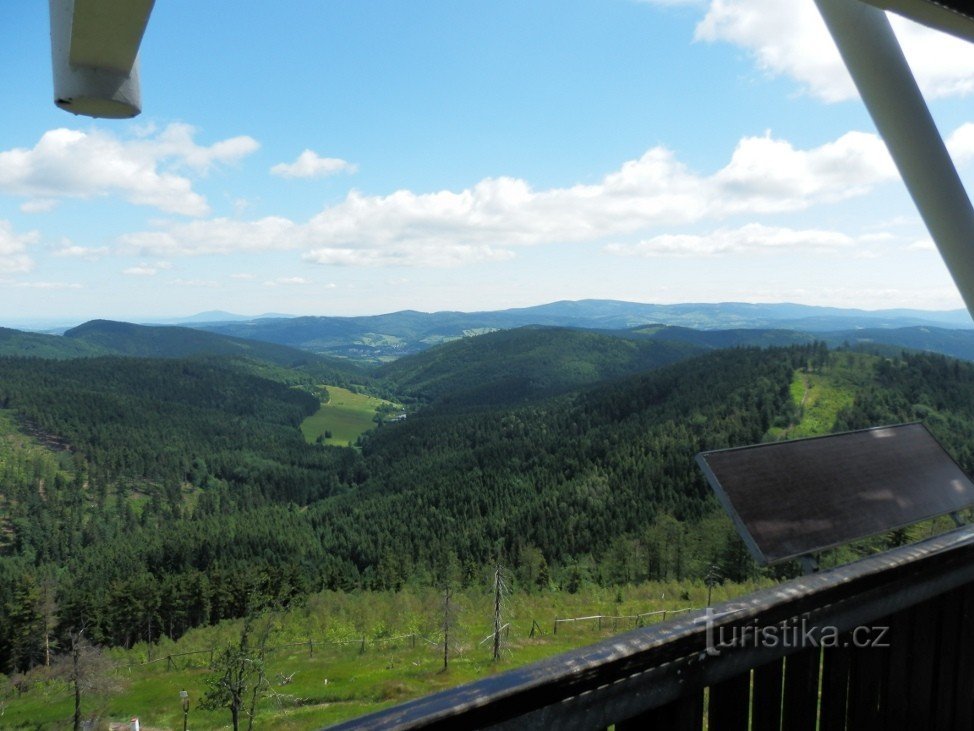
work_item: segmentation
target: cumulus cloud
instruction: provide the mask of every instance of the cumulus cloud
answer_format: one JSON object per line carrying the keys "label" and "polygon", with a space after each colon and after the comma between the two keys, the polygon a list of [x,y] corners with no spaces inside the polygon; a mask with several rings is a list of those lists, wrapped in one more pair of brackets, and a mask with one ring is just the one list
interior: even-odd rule
{"label": "cumulus cloud", "polygon": [[945,142],[952,157],[956,164],[960,165],[971,161],[974,157],[974,124],[969,122],[963,124],[947,137]]}
{"label": "cumulus cloud", "polygon": [[734,255],[761,253],[778,253],[800,251],[829,251],[851,247],[856,243],[852,237],[835,231],[819,230],[799,230],[788,228],[774,227],[753,223],[734,229],[720,229],[704,235],[661,235],[633,244],[609,244],[604,250],[615,255],[648,257],[667,256],[709,256],[729,254]]}
{"label": "cumulus cloud", "polygon": [[[812,0],[712,0],[705,15],[696,28],[695,39],[710,42],[724,41],[747,50],[761,70],[773,76],[785,75],[794,79],[811,94],[827,102],[834,102],[857,97],[855,88]],[[965,95],[974,91],[974,47],[958,39],[891,15],[892,25],[924,93],[931,97]]]}
{"label": "cumulus cloud", "polygon": [[17,234],[10,223],[4,220],[0,220],[0,273],[5,274],[29,272],[33,267],[33,261],[27,253],[28,246],[36,244],[40,237],[38,232],[32,231],[25,234]]}
{"label": "cumulus cloud", "polygon": [[312,150],[305,149],[293,163],[279,163],[270,169],[271,174],[286,178],[317,178],[331,176],[342,172],[353,173],[357,171],[357,166],[341,159],[321,157]]}
{"label": "cumulus cloud", "polygon": [[485,179],[464,190],[418,193],[403,189],[385,196],[369,196],[353,189],[341,202],[326,208],[304,223],[277,217],[246,221],[222,218],[161,225],[157,229],[122,236],[122,248],[145,257],[295,249],[303,251],[305,260],[319,264],[357,266],[423,266],[450,267],[475,262],[511,259],[517,246],[594,241],[737,215],[787,212],[863,194],[876,184],[895,178],[895,170],[883,144],[876,135],[852,132],[819,147],[801,149],[769,135],[741,139],[724,168],[705,176],[691,170],[664,147],[655,147],[592,184],[537,190],[524,180],[506,177]]}
{"label": "cumulus cloud", "polygon": [[256,140],[248,136],[239,136],[219,141],[209,146],[198,146],[193,139],[197,131],[193,126],[181,123],[174,123],[169,125],[158,135],[134,146],[143,148],[147,154],[156,159],[170,159],[199,173],[208,173],[215,165],[234,163],[258,150],[260,146]]}
{"label": "cumulus cloud", "polygon": [[195,216],[205,215],[209,209],[204,197],[193,191],[190,179],[173,171],[186,168],[198,173],[207,172],[214,164],[234,161],[256,149],[257,143],[250,138],[237,137],[206,147],[193,143],[193,129],[185,125],[173,124],[155,136],[124,140],[104,130],[81,131],[61,128],[45,132],[33,148],[17,148],[0,152],[0,192],[32,198],[25,206],[38,210],[60,198],[88,198],[115,194],[133,204],[151,206],[170,213]]}

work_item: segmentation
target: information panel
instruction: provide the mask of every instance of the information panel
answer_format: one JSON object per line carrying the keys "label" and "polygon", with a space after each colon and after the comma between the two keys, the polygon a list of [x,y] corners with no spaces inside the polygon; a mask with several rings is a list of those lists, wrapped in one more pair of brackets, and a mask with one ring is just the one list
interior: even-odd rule
{"label": "information panel", "polygon": [[764,565],[810,554],[974,505],[974,485],[922,424],[914,423],[804,439],[698,453],[697,462],[755,558]]}

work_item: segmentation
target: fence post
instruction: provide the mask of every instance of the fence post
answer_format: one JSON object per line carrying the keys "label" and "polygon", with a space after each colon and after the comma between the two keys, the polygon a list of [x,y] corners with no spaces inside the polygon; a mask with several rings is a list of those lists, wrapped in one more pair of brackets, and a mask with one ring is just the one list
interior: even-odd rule
{"label": "fence post", "polygon": [[309,653],[309,657],[313,657],[314,647],[313,639],[310,636],[308,641]]}
{"label": "fence post", "polygon": [[367,637],[363,636],[361,641],[360,652],[359,654],[364,654],[366,649],[366,638]]}
{"label": "fence post", "polygon": [[167,670],[173,670],[175,667],[172,657],[171,653],[170,655],[167,655]]}

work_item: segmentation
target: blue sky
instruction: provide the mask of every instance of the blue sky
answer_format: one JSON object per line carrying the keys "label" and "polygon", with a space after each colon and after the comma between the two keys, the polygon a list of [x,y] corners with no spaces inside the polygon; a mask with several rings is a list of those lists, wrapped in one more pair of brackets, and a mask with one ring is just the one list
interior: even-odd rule
{"label": "blue sky", "polygon": [[[808,0],[590,0],[474,1],[284,0],[273,3],[167,0],[156,4],[141,52],[143,115],[123,122],[74,117],[53,106],[46,3],[0,3],[0,95],[0,321],[166,318],[217,308],[241,313],[364,314],[397,310],[494,309],[592,297],[651,302],[788,301],[835,306],[953,308],[962,304]],[[966,182],[974,175],[974,48],[899,21],[895,26]]]}

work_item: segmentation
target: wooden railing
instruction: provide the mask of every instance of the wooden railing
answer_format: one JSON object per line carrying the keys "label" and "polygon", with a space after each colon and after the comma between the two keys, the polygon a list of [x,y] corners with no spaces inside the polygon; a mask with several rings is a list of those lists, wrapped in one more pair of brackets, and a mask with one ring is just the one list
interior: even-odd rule
{"label": "wooden railing", "polygon": [[341,729],[469,729],[489,726],[514,729],[704,729],[856,729],[867,728],[954,729],[974,727],[974,528],[965,527],[914,545],[894,549],[842,567],[806,576],[668,623],[631,631],[597,644],[341,724]]}

